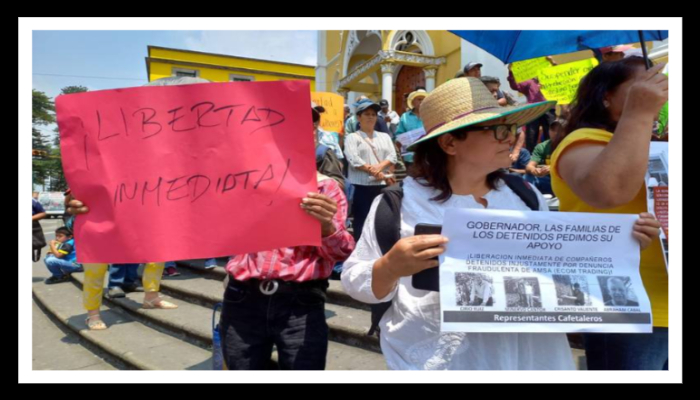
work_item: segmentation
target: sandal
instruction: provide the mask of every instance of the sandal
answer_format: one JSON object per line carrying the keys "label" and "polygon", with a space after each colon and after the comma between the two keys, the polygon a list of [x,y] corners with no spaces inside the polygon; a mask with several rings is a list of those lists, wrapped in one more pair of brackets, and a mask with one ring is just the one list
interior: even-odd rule
{"label": "sandal", "polygon": [[144,299],[142,307],[144,309],[177,309],[178,307],[177,305],[163,300],[160,296],[155,299],[150,301]]}
{"label": "sandal", "polygon": [[88,316],[86,319],[86,323],[90,331],[91,330],[106,330],[107,328],[106,324],[102,321],[99,315],[96,315],[97,319],[92,319],[91,321],[92,316]]}

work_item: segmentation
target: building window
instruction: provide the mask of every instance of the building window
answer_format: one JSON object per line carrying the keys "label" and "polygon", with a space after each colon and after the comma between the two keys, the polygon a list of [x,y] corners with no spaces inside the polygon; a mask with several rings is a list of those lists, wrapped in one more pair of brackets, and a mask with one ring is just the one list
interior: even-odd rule
{"label": "building window", "polygon": [[198,70],[190,69],[177,68],[173,68],[172,71],[172,76],[179,77],[195,77],[193,78],[199,77],[199,72]]}
{"label": "building window", "polygon": [[230,75],[229,81],[232,82],[244,82],[249,81],[251,82],[255,80],[256,79],[252,76],[240,75]]}

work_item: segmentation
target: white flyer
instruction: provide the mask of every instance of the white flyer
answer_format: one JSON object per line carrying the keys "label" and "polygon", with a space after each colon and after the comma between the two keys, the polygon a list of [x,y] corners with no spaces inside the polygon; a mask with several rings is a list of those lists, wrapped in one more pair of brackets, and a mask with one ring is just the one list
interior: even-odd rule
{"label": "white flyer", "polygon": [[641,247],[631,234],[638,215],[486,210],[450,209],[445,212],[442,234],[449,239],[445,253],[440,258],[440,287],[442,332],[580,332],[647,333],[652,331],[652,317],[650,303],[639,272]]}
{"label": "white flyer", "polygon": [[402,149],[402,153],[405,153],[405,149],[407,148],[419,139],[426,135],[426,131],[422,128],[417,128],[419,129],[412,130],[401,134],[396,137],[396,141],[400,142]]}

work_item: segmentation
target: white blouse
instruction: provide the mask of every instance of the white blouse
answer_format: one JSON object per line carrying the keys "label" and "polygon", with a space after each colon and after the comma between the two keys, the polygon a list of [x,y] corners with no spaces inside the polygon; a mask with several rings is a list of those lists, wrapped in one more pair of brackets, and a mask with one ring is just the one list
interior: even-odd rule
{"label": "white blouse", "polygon": [[[563,370],[574,369],[574,363],[567,337],[562,333],[440,333],[440,293],[413,289],[411,277],[401,278],[396,288],[384,299],[377,299],[372,292],[372,273],[374,262],[383,256],[375,236],[374,217],[382,196],[378,196],[373,203],[360,239],[350,258],[345,262],[341,279],[345,291],[356,300],[372,304],[393,300],[392,307],[385,313],[379,325],[381,330],[380,343],[389,368],[397,370]],[[422,186],[409,176],[404,182],[404,194],[401,211],[401,238],[412,236],[417,223],[442,224],[445,210],[449,208],[461,208],[531,210],[516,194],[502,182],[485,196],[489,206],[484,207],[471,196],[454,195],[443,203],[428,200],[438,194],[437,190]],[[541,211],[548,211],[547,203],[539,191],[535,190],[538,197]]]}
{"label": "white blouse", "polygon": [[348,179],[353,185],[373,186],[386,185],[383,180],[379,181],[374,178],[369,173],[356,169],[365,165],[375,165],[387,160],[393,164],[397,164],[397,157],[395,148],[391,138],[388,134],[382,132],[374,131],[373,135],[373,139],[369,139],[366,133],[358,131],[347,136],[345,142],[345,154],[349,164]]}

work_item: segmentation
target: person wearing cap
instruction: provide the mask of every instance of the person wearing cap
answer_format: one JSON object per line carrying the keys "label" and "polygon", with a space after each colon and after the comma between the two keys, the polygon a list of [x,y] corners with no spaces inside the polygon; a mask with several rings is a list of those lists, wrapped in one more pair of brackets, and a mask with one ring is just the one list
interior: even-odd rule
{"label": "person wearing cap", "polygon": [[389,109],[389,104],[388,100],[382,99],[379,104],[381,108],[378,117],[384,120],[387,125],[392,136],[393,139],[396,134],[400,120],[398,113]]}
{"label": "person wearing cap", "polygon": [[[375,131],[386,133],[392,136],[392,134],[388,124],[385,119],[380,117],[379,113],[374,128]],[[356,108],[360,103],[374,103],[370,99],[366,98],[355,104]],[[356,133],[360,129],[360,125],[359,120],[356,124],[355,131]]]}
{"label": "person wearing cap", "polygon": [[336,155],[338,151],[342,152],[333,134],[322,130],[319,126],[321,117],[320,114],[326,111],[324,108],[319,106],[312,102],[312,118],[314,129],[314,141],[316,153],[316,162],[317,172],[333,179],[339,184],[342,190],[345,190],[345,178],[343,174],[343,162],[339,160]]}
{"label": "person wearing cap", "polygon": [[512,106],[519,105],[517,101],[509,92],[500,90],[501,84],[500,79],[496,77],[486,76],[482,76],[480,79],[487,87],[497,100],[500,106]]}
{"label": "person wearing cap", "polygon": [[[356,132],[359,128],[358,121],[356,114],[351,113],[349,117],[346,119],[345,124],[344,130],[346,135],[352,133]],[[365,101],[369,101],[369,97],[363,95],[356,99],[358,100],[353,105],[354,108],[357,109],[358,104]]]}
{"label": "person wearing cap", "polygon": [[312,102],[312,114],[315,137],[315,142],[326,146],[333,151],[338,160],[342,160],[344,157],[341,147],[338,140],[334,134],[326,131],[321,128],[320,125],[321,114],[326,112],[325,107],[319,106]]}
{"label": "person wearing cap", "polygon": [[391,178],[389,170],[397,163],[396,151],[392,139],[387,133],[376,131],[375,126],[378,114],[381,110],[380,106],[370,101],[365,101],[358,104],[356,114],[360,122],[360,130],[347,136],[345,144],[345,153],[349,164],[348,179],[354,187],[354,191],[352,207],[353,218],[353,234],[357,242],[363,228],[364,222],[373,200],[387,184],[386,179]]}
{"label": "person wearing cap", "polygon": [[619,45],[617,46],[610,46],[601,48],[600,50],[602,57],[602,62],[609,62],[622,60],[625,56],[625,52],[626,52],[634,48],[629,45]]}
{"label": "person wearing cap", "polygon": [[468,77],[481,78],[481,69],[483,66],[483,64],[474,62],[469,62],[471,63],[466,64],[463,70],[465,76]]}
{"label": "person wearing cap", "polygon": [[[409,94],[407,102],[409,107],[409,110],[401,116],[399,125],[396,132],[397,136],[410,131],[423,128],[423,122],[420,116],[421,104],[427,95],[428,94],[424,89],[419,89]],[[408,169],[413,161],[413,152],[407,152],[402,148],[403,159]],[[400,143],[396,145],[400,146]]]}
{"label": "person wearing cap", "polygon": [[44,261],[47,268],[51,273],[51,277],[45,280],[45,284],[55,284],[69,281],[72,273],[83,272],[82,266],[76,262],[76,257],[75,242],[73,236],[73,232],[64,226],[57,229],[55,233],[56,237],[55,240],[51,240],[49,244],[49,252]]}
{"label": "person wearing cap", "polygon": [[[412,287],[412,275],[426,269],[439,266],[433,258],[443,254],[447,239],[439,235],[412,236],[417,223],[442,224],[446,208],[532,211],[503,181],[503,169],[510,165],[509,151],[517,127],[541,115],[554,106],[555,102],[545,102],[512,107],[502,107],[479,79],[468,77],[448,81],[435,89],[422,103],[421,113],[427,134],[408,148],[415,151],[412,175],[404,180],[400,217],[400,239],[386,254],[382,253],[375,230],[375,223],[381,198],[375,199],[356,250],[345,263],[341,281],[346,292],[355,299],[370,304],[392,301],[391,306],[380,321],[380,344],[389,368],[397,370],[557,370],[574,369],[574,364],[566,333],[480,333],[440,332],[440,292],[421,291]],[[532,189],[538,198],[540,211],[548,212],[546,200],[536,189]]]}

